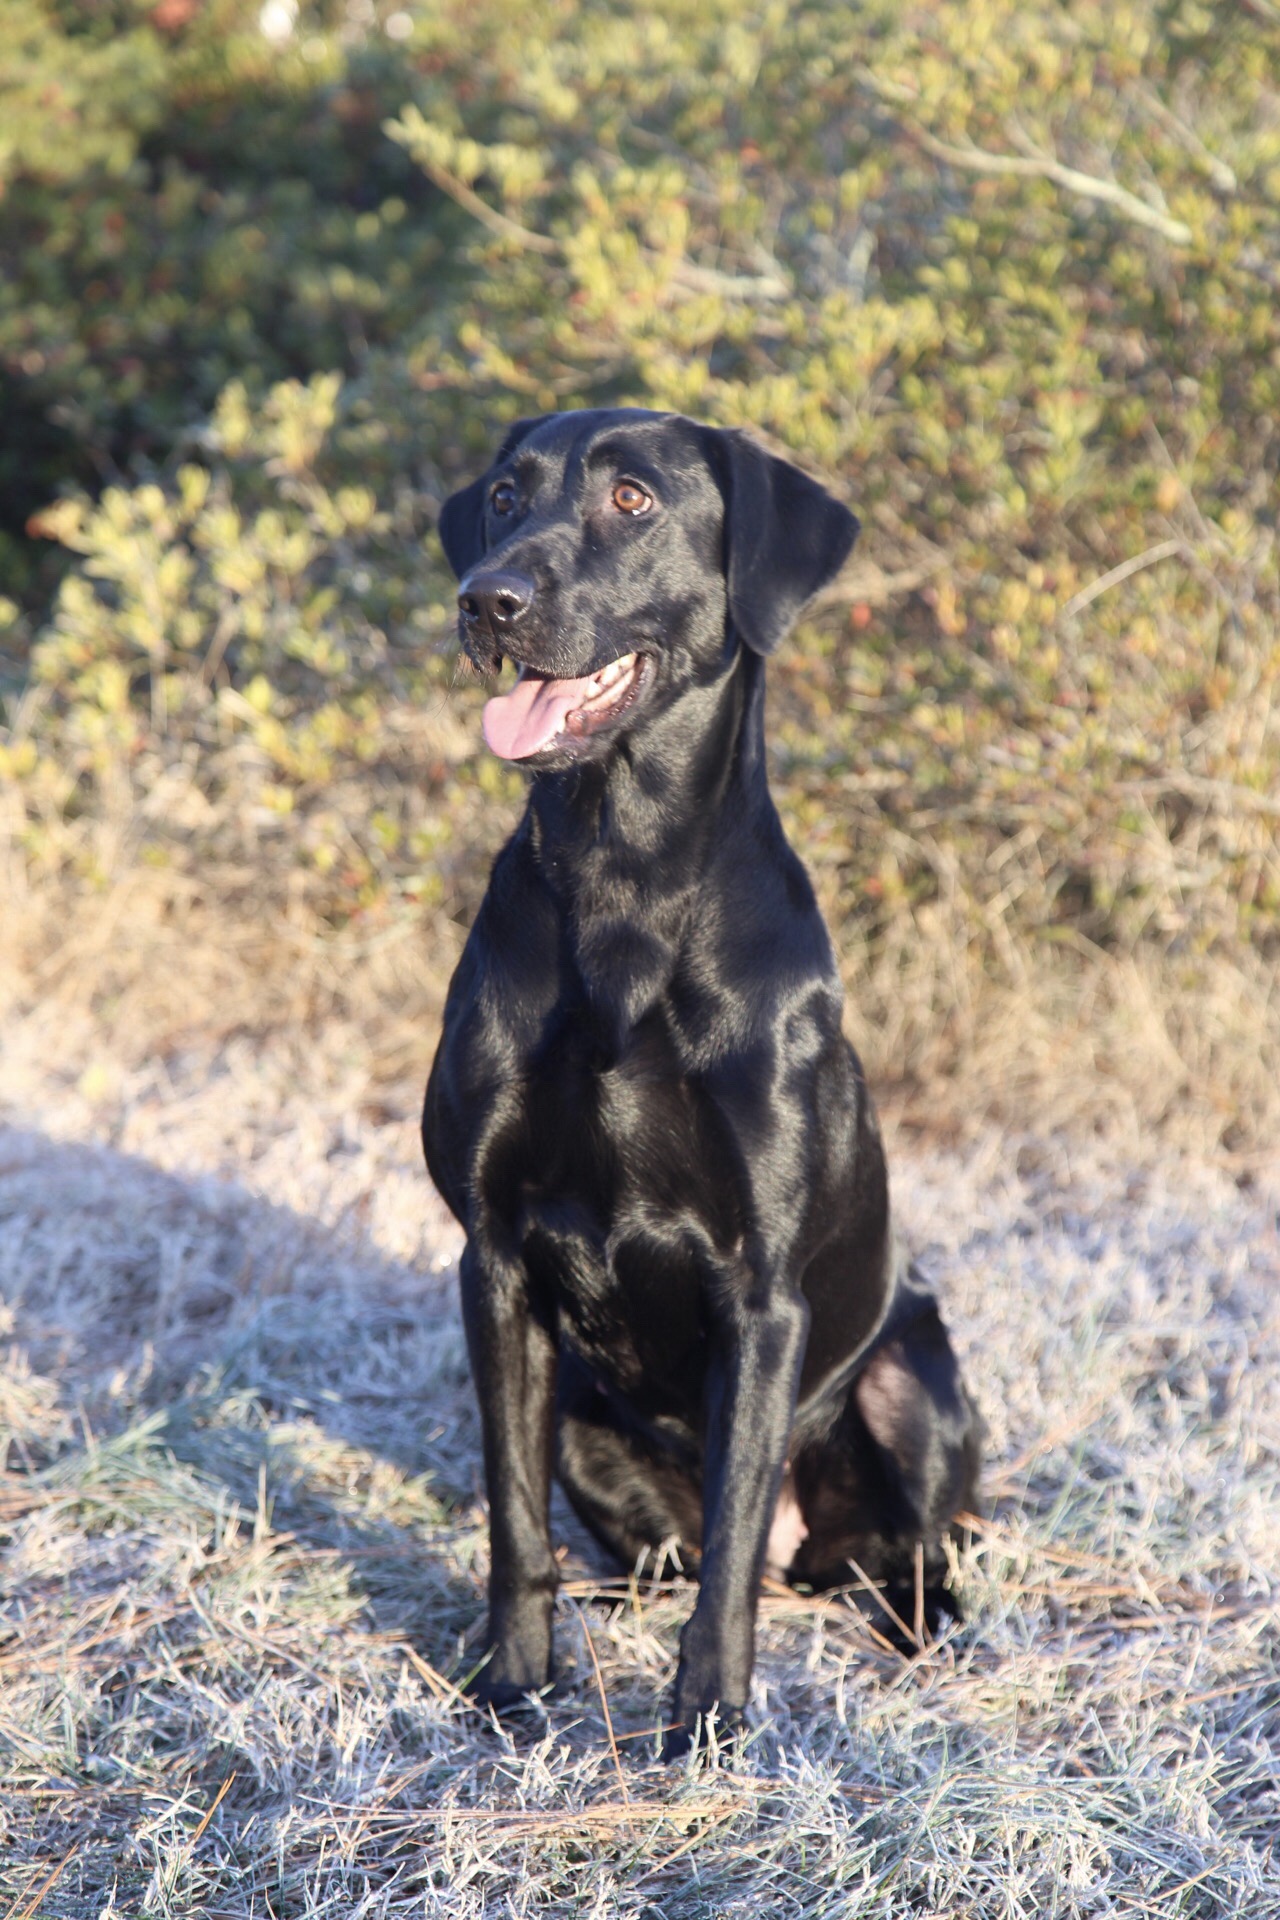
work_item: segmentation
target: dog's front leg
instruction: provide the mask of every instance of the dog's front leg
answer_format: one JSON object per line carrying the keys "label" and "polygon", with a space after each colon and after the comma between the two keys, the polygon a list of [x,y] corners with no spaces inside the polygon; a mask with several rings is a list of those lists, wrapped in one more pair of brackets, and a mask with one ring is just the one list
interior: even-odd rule
{"label": "dog's front leg", "polygon": [[554,1335],[532,1311],[525,1271],[518,1262],[480,1251],[470,1241],[461,1261],[461,1294],[468,1351],[481,1414],[485,1476],[490,1512],[489,1659],[473,1689],[478,1699],[502,1712],[546,1685],[551,1678],[552,1608],[559,1577],[550,1541],[548,1512],[553,1451],[556,1350]]}
{"label": "dog's front leg", "polygon": [[753,1662],[756,1608],[769,1531],[783,1473],[809,1319],[808,1307],[800,1296],[768,1294],[764,1299],[747,1300],[735,1287],[729,1300],[721,1297],[709,1371],[705,1447],[703,1548],[698,1602],[682,1636],[675,1694],[675,1723],[664,1748],[667,1759],[684,1752],[696,1736],[698,1721],[716,1710],[720,1725],[739,1720],[747,1700]]}

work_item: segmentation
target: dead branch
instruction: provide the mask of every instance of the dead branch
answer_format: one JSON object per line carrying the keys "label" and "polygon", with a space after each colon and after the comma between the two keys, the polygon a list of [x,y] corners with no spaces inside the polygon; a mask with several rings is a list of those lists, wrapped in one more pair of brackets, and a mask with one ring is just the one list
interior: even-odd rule
{"label": "dead branch", "polygon": [[[912,120],[899,119],[901,130],[931,155],[956,168],[985,175],[1045,179],[1078,196],[1115,207],[1136,223],[1158,232],[1175,244],[1190,245],[1193,235],[1187,224],[1172,218],[1113,181],[1086,174],[1061,162],[1054,156],[1035,153],[1021,156],[992,153],[971,145],[957,146],[943,140]],[[859,76],[884,100],[899,103],[911,97],[905,88],[887,85],[868,69],[862,69]]]}
{"label": "dead branch", "polygon": [[[449,170],[420,154],[415,157],[434,185],[495,235],[547,257],[564,258],[564,248],[557,239],[530,229],[496,209]],[[779,268],[758,274],[734,274],[681,259],[672,269],[672,279],[690,292],[713,293],[730,300],[776,302],[789,297],[792,289]],[[642,251],[651,262],[657,262],[661,256],[646,248]]]}

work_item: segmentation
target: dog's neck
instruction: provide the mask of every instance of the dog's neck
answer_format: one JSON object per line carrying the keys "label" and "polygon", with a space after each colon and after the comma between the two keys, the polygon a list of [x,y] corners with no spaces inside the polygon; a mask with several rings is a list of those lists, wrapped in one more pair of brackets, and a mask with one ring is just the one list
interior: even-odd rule
{"label": "dog's neck", "polygon": [[692,688],[633,732],[602,761],[534,777],[527,817],[530,850],[548,886],[563,900],[574,957],[588,1000],[619,1043],[672,981],[689,934],[703,881],[723,841],[724,811],[773,810],[766,783],[752,773],[764,756],[764,662],[742,647],[715,680]]}

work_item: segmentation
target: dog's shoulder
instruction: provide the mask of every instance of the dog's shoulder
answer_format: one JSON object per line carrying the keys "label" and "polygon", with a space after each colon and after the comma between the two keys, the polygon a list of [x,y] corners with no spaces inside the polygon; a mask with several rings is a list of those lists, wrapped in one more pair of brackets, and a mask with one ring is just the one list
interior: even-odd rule
{"label": "dog's shoulder", "polygon": [[771,802],[739,814],[727,813],[724,832],[705,876],[694,935],[712,960],[718,981],[724,991],[747,995],[759,1004],[789,998],[806,982],[838,989],[838,967],[832,942],[807,869],[786,836]]}

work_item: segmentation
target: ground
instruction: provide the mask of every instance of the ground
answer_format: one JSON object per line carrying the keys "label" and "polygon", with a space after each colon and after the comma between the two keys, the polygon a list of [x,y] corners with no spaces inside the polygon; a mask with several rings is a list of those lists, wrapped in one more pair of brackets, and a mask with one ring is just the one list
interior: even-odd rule
{"label": "ground", "polygon": [[419,1166],[415,1077],[370,1096],[353,1035],[229,1042],[143,1067],[103,1058],[91,1027],[48,1010],[14,1015],[5,1028],[0,1141],[4,1595],[0,1677],[0,1888],[17,1916],[626,1915],[963,1916],[1280,1915],[1280,1647],[1280,1299],[1275,1186],[1136,1143],[983,1130],[948,1146],[889,1123],[896,1207],[908,1240],[933,1275],[989,1431],[984,1507],[956,1559],[965,1623],[908,1661],[849,1596],[765,1595],[749,1739],[703,1771],[657,1764],[657,1734],[691,1588],[618,1578],[556,1505],[565,1576],[557,1626],[561,1681],[540,1722],[497,1729],[457,1690],[481,1654],[486,1543],[475,1423],[456,1302],[457,1232]]}

